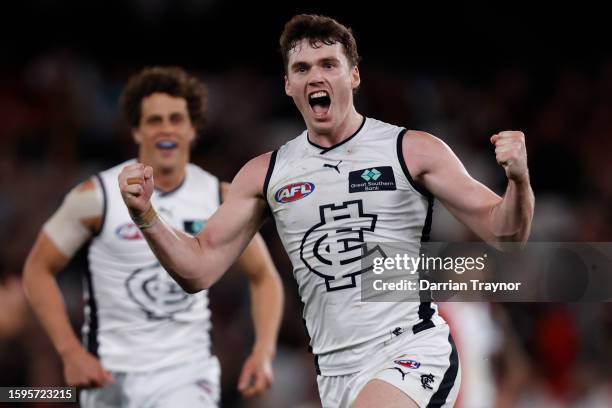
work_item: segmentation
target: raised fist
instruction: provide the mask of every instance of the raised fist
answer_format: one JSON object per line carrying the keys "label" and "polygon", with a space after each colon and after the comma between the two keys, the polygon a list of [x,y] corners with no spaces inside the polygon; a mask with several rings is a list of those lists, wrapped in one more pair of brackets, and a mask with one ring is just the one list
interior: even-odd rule
{"label": "raised fist", "polygon": [[504,169],[508,179],[520,183],[527,181],[529,178],[527,163],[527,155],[525,143],[525,136],[523,132],[519,131],[503,131],[493,135],[490,139],[491,143],[495,146],[496,160]]}
{"label": "raised fist", "polygon": [[136,163],[124,167],[118,177],[119,187],[124,201],[133,218],[140,217],[151,208],[150,199],[154,189],[153,168],[140,163]]}

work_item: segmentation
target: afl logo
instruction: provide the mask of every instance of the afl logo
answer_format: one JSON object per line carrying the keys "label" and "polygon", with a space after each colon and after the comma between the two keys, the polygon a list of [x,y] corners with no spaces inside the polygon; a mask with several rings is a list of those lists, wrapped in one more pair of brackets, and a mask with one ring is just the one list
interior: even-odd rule
{"label": "afl logo", "polygon": [[136,225],[132,223],[128,223],[118,226],[116,230],[116,235],[120,238],[124,240],[139,240],[143,238],[141,233]]}
{"label": "afl logo", "polygon": [[421,366],[420,362],[414,360],[406,359],[403,359],[399,360],[395,360],[394,363],[398,365],[400,365],[404,367],[413,369],[417,369]]}
{"label": "afl logo", "polygon": [[313,192],[315,188],[315,184],[308,182],[300,182],[296,183],[290,184],[279,189],[275,194],[275,200],[280,203],[285,203],[294,201],[298,200],[307,196]]}

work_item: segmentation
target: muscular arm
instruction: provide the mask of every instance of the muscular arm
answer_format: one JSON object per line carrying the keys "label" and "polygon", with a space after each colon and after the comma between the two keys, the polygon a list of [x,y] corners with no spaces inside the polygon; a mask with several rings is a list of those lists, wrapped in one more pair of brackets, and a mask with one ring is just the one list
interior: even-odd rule
{"label": "muscular arm", "polygon": [[[270,158],[270,153],[253,159],[242,168],[233,181],[231,190],[223,204],[208,221],[206,226],[201,233],[194,237],[170,226],[156,214],[148,228],[143,229],[143,234],[159,261],[186,292],[193,293],[208,288],[222,276],[244,250],[259,228],[265,216],[266,204],[262,196],[262,189]],[[151,205],[149,200],[154,187],[152,169],[141,164],[136,164],[125,167],[118,179],[124,200],[130,211],[137,218],[148,212]],[[140,184],[127,184],[128,178],[139,178]]]}
{"label": "muscular arm", "polygon": [[66,265],[77,250],[100,226],[102,210],[102,198],[98,200],[96,191],[97,185],[93,180],[88,180],[75,188],[66,197],[62,205],[44,226],[28,256],[24,266],[23,279],[24,291],[33,310],[43,326],[64,363],[66,380],[69,385],[96,386],[101,385],[110,380],[110,376],[104,371],[96,360],[84,350],[71,326],[62,294],[56,282],[56,276]]}
{"label": "muscular arm", "polygon": [[495,243],[507,241],[526,242],[530,231],[534,207],[534,197],[530,186],[522,135],[515,134],[505,135],[514,139],[507,143],[496,140],[500,146],[496,146],[497,159],[507,172],[508,184],[504,196],[500,197],[488,188],[471,177],[451,149],[442,141],[424,132],[408,131],[404,136],[402,150],[409,170],[416,182],[427,188],[458,219],[467,226],[486,242]]}
{"label": "muscular arm", "polygon": [[[251,312],[255,330],[255,343],[252,350],[243,367],[238,384],[238,388],[247,398],[261,393],[270,386],[273,380],[271,362],[276,352],[276,344],[282,315],[283,299],[283,290],[282,283],[262,237],[257,232],[238,260],[239,269],[249,278],[251,299]],[[224,200],[228,197],[230,188],[228,183],[222,183],[222,192]]]}
{"label": "muscular arm", "polygon": [[[259,233],[257,233],[237,260],[239,268],[249,278],[251,298],[251,311],[255,328],[256,340],[254,347],[255,351],[260,351],[270,356],[274,356],[276,348],[276,342],[282,314],[283,300],[283,289],[281,280],[272,260],[266,245]],[[228,197],[230,188],[228,183],[222,183],[222,192],[224,200]]]}

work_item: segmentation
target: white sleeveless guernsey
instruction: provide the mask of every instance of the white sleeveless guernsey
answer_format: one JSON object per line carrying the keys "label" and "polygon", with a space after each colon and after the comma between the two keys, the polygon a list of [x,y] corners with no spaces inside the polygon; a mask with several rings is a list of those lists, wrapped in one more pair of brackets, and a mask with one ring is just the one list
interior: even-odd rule
{"label": "white sleeveless guernsey", "polygon": [[[122,168],[134,161],[129,161],[102,172],[97,176],[104,191],[105,203],[102,230],[91,241],[88,254],[89,266],[86,282],[86,319],[83,329],[83,339],[90,351],[99,357],[107,370],[129,372],[154,370],[192,359],[205,358],[210,355],[210,315],[206,290],[192,295],[183,291],[160,265],[138,229],[133,223],[120,194],[117,178]],[[182,184],[172,192],[164,193],[155,191],[151,200],[158,212],[173,226],[194,235],[201,230],[207,219],[220,206],[220,188],[218,179],[195,165],[189,164]]]}
{"label": "white sleeveless guernsey", "polygon": [[[303,315],[319,373],[329,376],[350,374],[357,371],[368,358],[369,344],[401,328],[410,327],[415,333],[433,326],[442,319],[437,315],[437,306],[427,302],[361,302],[361,246],[365,243],[398,242],[421,242],[427,240],[431,223],[433,196],[412,181],[401,152],[401,143],[404,129],[370,118],[365,118],[360,128],[353,136],[330,148],[322,148],[310,142],[306,131],[273,152],[264,187],[264,193],[275,220],[279,235],[291,260],[304,310]],[[420,244],[416,244],[416,253],[411,256],[417,256]]]}

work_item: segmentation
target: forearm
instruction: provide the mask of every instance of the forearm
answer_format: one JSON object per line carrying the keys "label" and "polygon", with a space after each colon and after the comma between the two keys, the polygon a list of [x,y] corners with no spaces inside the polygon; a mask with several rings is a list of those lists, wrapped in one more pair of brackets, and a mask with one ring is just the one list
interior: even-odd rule
{"label": "forearm", "polygon": [[252,160],[239,172],[234,181],[237,186],[215,213],[209,218],[203,231],[194,237],[171,227],[156,213],[150,201],[154,187],[152,167],[138,163],[126,166],[119,175],[118,180],[123,199],[135,223],[141,230],[154,254],[165,269],[186,292],[193,293],[211,286],[234,262],[245,248],[259,228],[264,218],[266,205],[260,194],[267,169],[269,158],[261,156],[256,160]]}
{"label": "forearm", "polygon": [[501,201],[493,207],[490,214],[491,228],[492,233],[497,242],[518,242],[525,243],[529,237],[534,210],[535,199],[528,178],[524,182],[518,183],[512,180],[508,180],[508,185],[505,193]]}
{"label": "forearm", "polygon": [[72,351],[82,346],[71,325],[62,295],[54,276],[50,271],[36,270],[37,267],[33,265],[27,265],[24,271],[23,284],[25,293],[29,303],[38,319],[49,336],[58,354],[63,357]]}
{"label": "forearm", "polygon": [[156,257],[165,269],[184,290],[190,293],[194,293],[209,287],[210,283],[206,278],[206,272],[203,267],[205,264],[202,260],[202,249],[198,240],[194,237],[172,227],[160,217],[158,215],[156,219],[150,227],[142,230],[143,234]]}
{"label": "forearm", "polygon": [[252,318],[254,323],[256,339],[254,349],[259,350],[268,354],[272,357],[276,351],[276,345],[278,333],[282,316],[283,302],[283,291],[282,284],[277,274],[271,273],[257,281],[252,281],[250,285]]}

